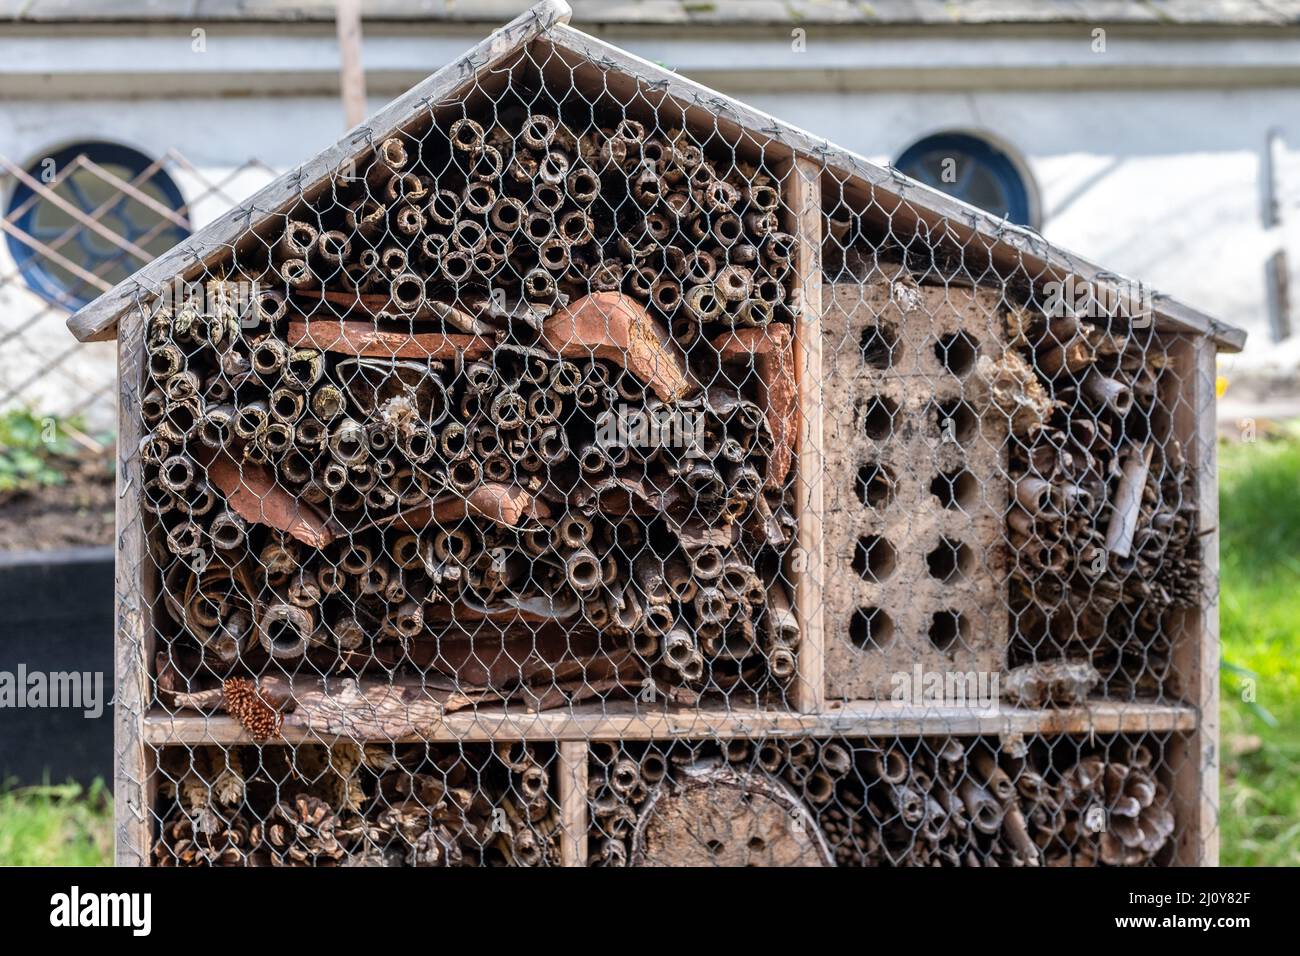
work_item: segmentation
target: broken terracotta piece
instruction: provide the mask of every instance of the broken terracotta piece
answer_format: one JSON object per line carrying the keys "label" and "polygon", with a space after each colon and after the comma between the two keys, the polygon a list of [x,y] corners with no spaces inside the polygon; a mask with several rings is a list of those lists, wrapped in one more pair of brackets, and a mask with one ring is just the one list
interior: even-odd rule
{"label": "broken terracotta piece", "polygon": [[480,603],[468,594],[464,594],[454,605],[434,608],[429,615],[430,620],[458,622],[489,621],[505,623],[539,623],[570,620],[581,612],[582,606],[575,597],[569,597],[562,600],[543,594],[524,596],[506,595],[493,600],[491,604]]}
{"label": "broken terracotta piece", "polygon": [[230,508],[250,523],[261,523],[285,532],[310,547],[319,548],[331,543],[340,531],[335,525],[308,503],[299,499],[277,482],[274,473],[264,466],[248,462],[239,463],[225,453],[216,456],[207,467],[209,480],[225,497]]}
{"label": "broken terracotta piece", "polygon": [[698,386],[689,378],[684,357],[669,335],[636,300],[617,292],[599,292],[581,298],[559,310],[545,321],[542,328],[542,342],[562,358],[601,358],[618,364],[652,389],[659,398],[670,403],[698,391]]}
{"label": "broken terracotta piece", "polygon": [[486,483],[471,491],[468,496],[445,501],[435,504],[433,510],[433,518],[440,523],[448,523],[464,517],[482,517],[502,525],[517,526],[524,518],[537,519],[550,517],[550,510],[546,504],[536,499],[528,492],[519,486],[493,483]]}
{"label": "broken terracotta piece", "polygon": [[668,508],[678,498],[675,491],[663,492],[643,480],[630,477],[612,476],[576,489],[570,500],[573,507],[584,514],[591,515],[598,511],[607,516],[614,516],[630,514],[653,515]]}
{"label": "broken terracotta piece", "polygon": [[446,526],[465,518],[482,518],[509,527],[516,527],[526,520],[548,519],[552,512],[547,504],[519,486],[496,483],[485,483],[473,489],[466,495],[445,495],[373,523],[378,527],[400,526],[416,532],[434,521]]}
{"label": "broken terracotta piece", "polygon": [[293,295],[320,300],[347,311],[358,310],[375,319],[404,319],[418,321],[439,320],[454,328],[466,333],[484,332],[489,327],[468,313],[452,305],[436,301],[427,301],[419,308],[413,311],[402,308],[395,303],[391,296],[382,294],[360,294],[346,291],[294,289]]}
{"label": "broken terracotta piece", "polygon": [[405,652],[413,665],[434,669],[461,689],[491,689],[508,696],[517,687],[546,688],[558,682],[605,679],[615,667],[637,669],[630,649],[614,646],[595,631],[552,615],[531,628],[512,628],[490,620],[475,621],[457,616],[454,624],[438,632],[436,641],[415,641],[407,652],[384,644],[376,648],[376,658],[386,662],[397,662]]}
{"label": "broken terracotta piece", "polygon": [[312,347],[324,351],[370,358],[399,358],[434,360],[451,359],[460,356],[471,360],[486,354],[492,349],[492,343],[484,337],[470,334],[434,332],[409,333],[376,329],[373,321],[359,320],[318,319],[314,320],[292,319],[288,328],[288,340],[291,345]]}

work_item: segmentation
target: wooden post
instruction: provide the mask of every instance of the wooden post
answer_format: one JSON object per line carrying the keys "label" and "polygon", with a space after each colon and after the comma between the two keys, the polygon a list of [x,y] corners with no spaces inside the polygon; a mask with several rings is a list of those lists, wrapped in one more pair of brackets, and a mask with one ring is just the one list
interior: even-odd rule
{"label": "wooden post", "polygon": [[822,525],[824,460],[823,451],[822,358],[822,274],[821,263],[823,220],[821,196],[821,165],[811,160],[797,156],[786,178],[786,199],[792,214],[795,233],[794,297],[800,308],[796,323],[794,349],[799,408],[798,459],[795,498],[800,566],[796,571],[796,614],[802,629],[794,691],[795,707],[804,712],[822,711],[825,699],[823,610],[824,558]]}
{"label": "wooden post", "polygon": [[142,735],[149,700],[149,662],[152,655],[152,629],[144,563],[148,558],[140,504],[143,483],[138,450],[144,429],[139,405],[144,349],[143,315],[139,306],[129,309],[121,320],[117,345],[120,401],[118,409],[115,587],[115,698],[114,717],[115,773],[115,861],[118,866],[148,865],[152,838],[153,788],[156,783],[148,748]]}
{"label": "wooden post", "polygon": [[1174,797],[1178,824],[1176,861],[1183,865],[1218,866],[1219,854],[1219,626],[1218,603],[1219,575],[1218,494],[1216,440],[1216,343],[1204,335],[1182,340],[1172,348],[1182,379],[1182,396],[1174,408],[1174,432],[1195,472],[1196,492],[1203,551],[1200,607],[1180,613],[1174,623],[1173,665],[1186,701],[1198,710],[1197,730],[1175,740],[1172,751]]}
{"label": "wooden post", "polygon": [[345,119],[345,127],[350,129],[361,123],[366,117],[366,100],[365,79],[361,53],[362,35],[360,0],[336,0],[336,24],[340,55],[340,87]]}
{"label": "wooden post", "polygon": [[559,744],[559,790],[561,829],[560,845],[561,863],[567,867],[585,867],[587,862],[588,818],[587,792],[588,788],[588,751],[586,741],[568,741]]}

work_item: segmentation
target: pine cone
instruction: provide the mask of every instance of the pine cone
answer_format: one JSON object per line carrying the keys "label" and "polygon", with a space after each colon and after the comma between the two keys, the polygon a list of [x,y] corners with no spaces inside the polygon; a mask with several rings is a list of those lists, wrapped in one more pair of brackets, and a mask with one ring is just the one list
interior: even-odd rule
{"label": "pine cone", "polygon": [[420,833],[411,844],[406,859],[408,865],[418,867],[458,866],[462,864],[464,859],[462,850],[455,837],[445,825],[435,825]]}
{"label": "pine cone", "polygon": [[271,850],[273,864],[287,866],[333,865],[345,855],[345,850],[336,837],[337,819],[333,811],[325,801],[300,793],[291,803],[281,802],[276,804],[270,821],[263,827],[254,828],[253,839]]}
{"label": "pine cone", "polygon": [[361,867],[365,868],[384,867],[391,867],[396,868],[404,865],[404,858],[399,850],[391,847],[381,847],[367,844],[364,848],[349,852],[340,865],[344,867]]}
{"label": "pine cone", "polygon": [[460,810],[444,802],[428,808],[414,799],[386,809],[379,816],[377,827],[394,836],[394,846],[405,847],[405,860],[407,865],[429,867],[462,865],[465,861],[465,850],[475,857],[479,848],[475,828],[464,821]]}
{"label": "pine cone", "polygon": [[253,845],[249,824],[240,815],[228,820],[216,813],[206,810],[194,815],[178,810],[163,823],[161,838],[154,847],[154,855],[160,866],[244,866],[249,864],[249,853]]}
{"label": "pine cone", "polygon": [[283,720],[282,714],[263,699],[259,693],[255,682],[245,678],[227,678],[222,685],[225,710],[240,723],[255,741],[260,742],[279,736]]}
{"label": "pine cone", "polygon": [[1173,833],[1175,823],[1167,792],[1141,764],[1150,761],[1149,753],[1139,751],[1134,754],[1137,765],[1104,762],[1098,757],[1087,757],[1063,776],[1064,795],[1067,806],[1077,815],[1065,833],[1074,833],[1076,840],[1074,865],[1089,865],[1097,859],[1106,865],[1131,866],[1147,863],[1161,850]]}
{"label": "pine cone", "polygon": [[1174,828],[1174,816],[1168,808],[1168,794],[1146,771],[1122,765],[1112,765],[1116,770],[1107,777],[1108,827],[1101,837],[1101,859],[1109,865],[1139,865],[1150,861],[1172,835]]}
{"label": "pine cone", "polygon": [[406,845],[383,825],[353,814],[347,821],[340,820],[334,833],[348,849],[340,865],[347,867],[402,867],[405,863]]}

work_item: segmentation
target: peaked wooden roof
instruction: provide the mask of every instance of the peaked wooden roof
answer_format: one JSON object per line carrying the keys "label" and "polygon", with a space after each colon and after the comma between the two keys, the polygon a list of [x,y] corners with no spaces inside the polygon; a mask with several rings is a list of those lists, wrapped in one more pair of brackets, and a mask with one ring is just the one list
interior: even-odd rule
{"label": "peaked wooden roof", "polygon": [[[986,249],[995,266],[1010,272],[1020,266],[1039,281],[1074,279],[1103,286],[1135,288],[1137,284],[1051,244],[1033,231],[1009,223],[816,136],[568,26],[571,10],[565,0],[543,0],[344,135],[338,142],[277,179],[71,316],[67,326],[80,341],[114,339],[119,319],[132,306],[161,292],[175,277],[197,273],[229,251],[256,223],[287,211],[301,199],[304,186],[324,180],[344,162],[364,155],[377,143],[427,114],[430,105],[447,101],[474,86],[476,78],[538,42],[580,74],[588,73],[611,86],[620,86],[652,105],[668,101],[727,136],[743,136],[762,145],[765,155],[808,158],[824,166],[850,189],[870,199],[870,213],[903,228],[941,230],[960,244]],[[1224,350],[1238,351],[1245,342],[1245,332],[1171,298],[1156,293],[1151,304],[1158,329],[1207,334]]]}

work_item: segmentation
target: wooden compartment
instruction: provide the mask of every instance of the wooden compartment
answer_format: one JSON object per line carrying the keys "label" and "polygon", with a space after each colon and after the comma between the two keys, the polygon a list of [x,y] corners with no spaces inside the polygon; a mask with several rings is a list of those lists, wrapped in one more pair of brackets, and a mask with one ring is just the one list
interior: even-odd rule
{"label": "wooden compartment", "polygon": [[937,732],[926,738],[784,737],[593,743],[588,774],[589,864],[600,866],[1007,866],[1132,865],[1170,863],[1178,852],[1177,815],[1182,812],[1172,791],[1179,735],[1067,736],[1030,739],[952,736]]}
{"label": "wooden compartment", "polygon": [[555,746],[526,744],[360,744],[339,742],[304,745],[164,747],[154,751],[158,789],[153,809],[152,864],[170,866],[560,866],[564,826],[560,808],[559,762]]}

